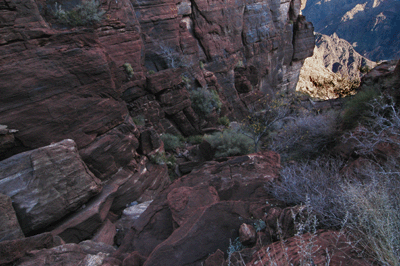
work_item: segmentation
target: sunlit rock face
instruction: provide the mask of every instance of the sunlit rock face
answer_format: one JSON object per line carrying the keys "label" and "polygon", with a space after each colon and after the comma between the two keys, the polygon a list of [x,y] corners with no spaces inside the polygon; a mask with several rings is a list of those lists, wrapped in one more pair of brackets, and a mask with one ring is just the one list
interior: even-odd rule
{"label": "sunlit rock face", "polygon": [[338,37],[336,33],[330,36],[316,33],[316,44],[313,56],[306,59],[300,73],[300,77],[295,90],[304,92],[316,98],[325,99],[332,99],[351,94],[360,82],[363,75],[376,66],[376,63],[369,60],[357,53],[350,43],[345,40]]}
{"label": "sunlit rock face", "polygon": [[343,0],[332,1],[302,0],[303,9],[302,13],[314,24],[315,31],[323,34],[330,35],[336,32],[339,37],[344,39],[351,43],[357,52],[373,61],[392,59],[398,59],[400,56],[400,34],[399,30],[400,16],[400,2],[395,0],[382,1],[380,0],[361,0],[341,1]]}

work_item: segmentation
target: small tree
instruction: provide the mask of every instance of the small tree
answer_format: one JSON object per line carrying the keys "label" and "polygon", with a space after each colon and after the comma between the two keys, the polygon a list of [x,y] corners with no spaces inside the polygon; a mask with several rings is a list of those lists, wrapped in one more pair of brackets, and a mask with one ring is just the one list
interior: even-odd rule
{"label": "small tree", "polygon": [[271,103],[267,104],[265,109],[261,111],[257,112],[254,108],[250,108],[249,115],[245,118],[241,124],[241,128],[240,132],[244,135],[252,140],[254,144],[254,151],[257,152],[259,144],[262,138],[267,135],[269,131],[273,128],[276,123],[288,117],[290,112],[289,101],[282,99],[274,99]]}

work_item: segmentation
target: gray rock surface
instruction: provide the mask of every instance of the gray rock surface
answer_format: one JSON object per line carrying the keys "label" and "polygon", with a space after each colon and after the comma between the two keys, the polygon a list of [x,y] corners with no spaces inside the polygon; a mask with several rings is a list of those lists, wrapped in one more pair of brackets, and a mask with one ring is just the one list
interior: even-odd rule
{"label": "gray rock surface", "polygon": [[25,237],[24,236],[17,219],[15,212],[13,208],[11,198],[6,195],[0,193],[0,242],[6,240],[11,240],[21,238]]}
{"label": "gray rock surface", "polygon": [[78,153],[74,140],[63,140],[63,141],[41,148],[19,154],[9,158],[0,162],[0,192],[8,196],[12,199],[22,229],[25,234],[33,231],[42,229],[78,208],[94,195],[101,191],[100,181],[91,173],[81,159]]}

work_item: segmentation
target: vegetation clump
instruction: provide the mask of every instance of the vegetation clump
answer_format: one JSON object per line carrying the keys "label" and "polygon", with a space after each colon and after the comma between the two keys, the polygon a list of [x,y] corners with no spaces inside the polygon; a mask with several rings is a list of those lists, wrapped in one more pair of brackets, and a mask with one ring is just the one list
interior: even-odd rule
{"label": "vegetation clump", "polygon": [[195,112],[202,117],[204,117],[211,113],[213,111],[219,112],[222,106],[218,93],[214,90],[209,90],[206,88],[198,88],[191,91],[190,92],[190,98],[192,103],[192,107]]}
{"label": "vegetation clump", "polygon": [[130,63],[124,63],[123,66],[125,70],[125,71],[129,77],[130,78],[132,78],[134,74],[133,68],[132,67]]}
{"label": "vegetation clump", "polygon": [[167,151],[174,151],[178,148],[183,146],[183,144],[182,139],[178,136],[172,134],[166,133],[160,136],[160,137],[164,144],[164,149]]}
{"label": "vegetation clump", "polygon": [[222,125],[226,127],[229,127],[230,123],[230,121],[228,117],[224,116],[222,118],[221,116],[218,120],[218,124]]}
{"label": "vegetation clump", "polygon": [[344,113],[342,118],[344,127],[347,129],[351,129],[358,125],[358,123],[362,123],[366,118],[366,116],[371,109],[370,102],[375,99],[379,96],[379,91],[373,88],[369,88],[359,92],[348,100],[345,104],[345,108]]}
{"label": "vegetation clump", "polygon": [[212,147],[216,149],[215,157],[224,157],[247,154],[253,151],[253,144],[250,139],[239,132],[231,129],[227,129],[222,132],[215,133],[211,135],[206,135],[205,138],[211,145]]}
{"label": "vegetation clump", "polygon": [[106,12],[100,8],[100,3],[95,0],[87,0],[78,5],[72,9],[67,11],[63,9],[61,5],[55,4],[55,10],[54,15],[58,22],[65,25],[72,26],[82,26],[91,25],[97,23],[101,21],[103,16]]}

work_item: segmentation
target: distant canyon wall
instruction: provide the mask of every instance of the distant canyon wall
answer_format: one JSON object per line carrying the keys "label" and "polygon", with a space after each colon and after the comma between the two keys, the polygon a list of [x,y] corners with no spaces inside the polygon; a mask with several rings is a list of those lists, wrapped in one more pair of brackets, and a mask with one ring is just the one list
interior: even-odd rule
{"label": "distant canyon wall", "polygon": [[325,1],[315,0],[302,0],[302,13],[313,23],[316,32],[328,35],[335,33],[341,38],[346,40],[352,44],[357,52],[373,61],[381,60],[396,59],[400,59],[400,2],[397,0],[345,0]]}

